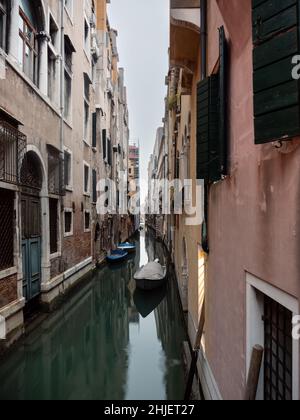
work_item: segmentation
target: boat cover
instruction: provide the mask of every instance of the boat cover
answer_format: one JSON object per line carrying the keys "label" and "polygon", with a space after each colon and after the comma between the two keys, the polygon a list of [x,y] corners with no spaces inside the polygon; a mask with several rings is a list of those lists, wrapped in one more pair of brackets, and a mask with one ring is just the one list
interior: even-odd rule
{"label": "boat cover", "polygon": [[150,280],[161,280],[165,278],[166,272],[165,267],[161,266],[162,265],[156,262],[150,262],[139,270],[134,276],[136,280],[141,280],[145,279]]}

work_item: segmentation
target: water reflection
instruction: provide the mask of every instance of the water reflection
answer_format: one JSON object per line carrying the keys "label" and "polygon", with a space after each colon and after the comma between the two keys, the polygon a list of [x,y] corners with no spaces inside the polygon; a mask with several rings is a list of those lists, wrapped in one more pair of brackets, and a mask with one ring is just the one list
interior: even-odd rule
{"label": "water reflection", "polygon": [[0,399],[35,399],[94,400],[153,399],[180,399],[183,395],[183,369],[181,361],[181,344],[185,336],[175,285],[171,280],[159,296],[142,296],[135,290],[134,273],[140,265],[147,262],[150,257],[163,257],[163,249],[150,238],[142,236],[137,243],[137,253],[124,264],[113,269],[107,267],[91,274],[82,288],[78,291],[56,312],[45,321],[42,326],[26,337],[10,357],[0,364]]}
{"label": "water reflection", "polygon": [[168,287],[164,286],[160,288],[152,291],[146,291],[136,288],[134,295],[134,303],[136,308],[143,318],[145,318],[155,310],[163,300],[166,296],[167,292],[167,288]]}

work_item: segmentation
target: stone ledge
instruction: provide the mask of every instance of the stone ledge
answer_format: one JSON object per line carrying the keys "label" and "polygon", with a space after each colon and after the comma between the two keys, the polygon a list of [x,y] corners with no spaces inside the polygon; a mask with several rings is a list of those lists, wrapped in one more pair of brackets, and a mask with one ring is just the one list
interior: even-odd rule
{"label": "stone ledge", "polygon": [[68,270],[63,273],[52,279],[48,282],[41,285],[41,289],[42,293],[46,293],[51,291],[55,288],[59,286],[65,281],[69,279],[71,277],[76,274],[87,266],[91,264],[92,264],[92,257],[89,257],[89,258],[85,260]]}

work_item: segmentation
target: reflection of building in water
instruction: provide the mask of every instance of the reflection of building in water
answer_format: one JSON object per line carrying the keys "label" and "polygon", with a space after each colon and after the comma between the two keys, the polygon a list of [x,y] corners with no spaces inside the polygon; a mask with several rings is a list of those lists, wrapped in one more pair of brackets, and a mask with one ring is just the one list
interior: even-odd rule
{"label": "reflection of building in water", "polygon": [[[0,399],[8,399],[14,397],[25,399],[121,399],[125,397],[128,357],[126,351],[129,339],[129,323],[125,288],[127,283],[120,281],[120,272],[107,272],[107,281],[96,278],[72,298],[68,300],[63,307],[43,323],[43,327],[35,332],[19,351],[14,353],[1,369],[0,376],[7,378],[6,382],[2,382],[0,393]],[[30,344],[30,353],[27,349]]]}
{"label": "reflection of building in water", "polygon": [[[184,333],[182,328],[178,328],[179,325],[183,325],[183,320],[179,308],[179,301],[174,278],[170,275],[168,286],[168,291],[166,297],[157,308],[155,311],[155,317],[158,337],[162,344],[163,349],[166,355],[166,362],[165,377],[167,400],[172,395],[176,394],[176,384],[183,380],[183,370],[181,369],[182,361],[180,351],[182,347],[182,342],[186,340]],[[183,398],[183,395],[179,395],[178,398]],[[173,303],[178,301],[178,305]]]}

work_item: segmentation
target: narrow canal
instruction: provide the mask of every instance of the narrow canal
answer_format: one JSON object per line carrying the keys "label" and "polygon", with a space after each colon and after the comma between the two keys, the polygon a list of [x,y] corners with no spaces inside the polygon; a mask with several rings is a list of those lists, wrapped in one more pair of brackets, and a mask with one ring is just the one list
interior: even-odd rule
{"label": "narrow canal", "polygon": [[169,280],[167,286],[153,293],[140,292],[135,287],[133,275],[139,266],[157,257],[163,262],[165,256],[161,245],[155,242],[151,236],[142,234],[137,242],[137,253],[121,266],[96,270],[88,277],[83,286],[69,297],[59,310],[49,316],[43,324],[22,340],[14,351],[4,360],[0,361],[0,400],[145,400],[149,399],[168,400],[183,400],[184,390],[184,373],[182,361],[182,342],[186,337],[175,281]]}

